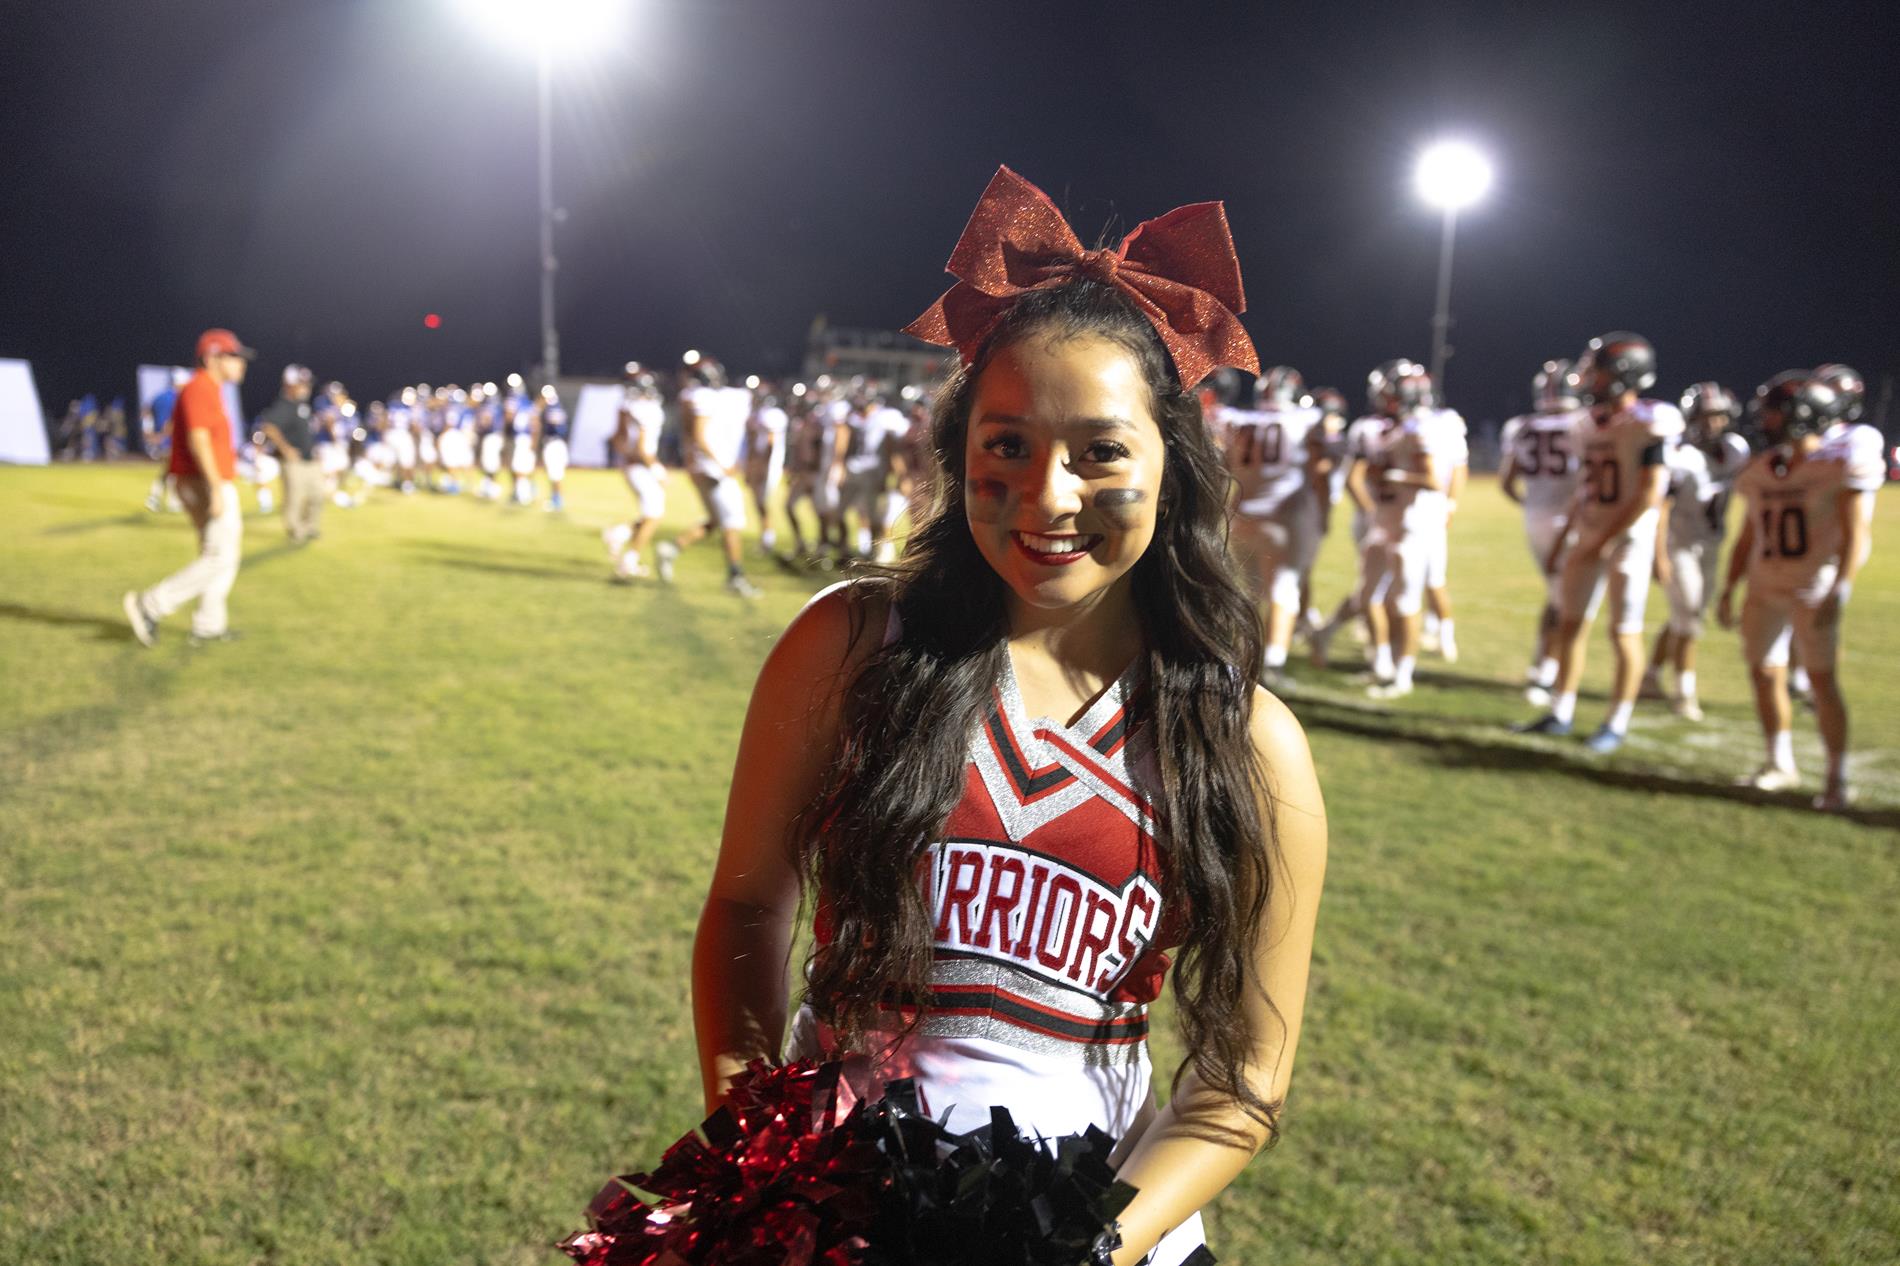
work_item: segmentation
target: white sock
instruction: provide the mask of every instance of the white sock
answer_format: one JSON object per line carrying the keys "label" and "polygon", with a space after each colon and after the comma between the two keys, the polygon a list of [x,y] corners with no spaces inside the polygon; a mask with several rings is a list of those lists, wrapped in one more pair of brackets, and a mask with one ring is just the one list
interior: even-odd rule
{"label": "white sock", "polygon": [[1441,628],[1441,620],[1434,614],[1429,611],[1424,615],[1423,624],[1423,631],[1425,636],[1438,636]]}
{"label": "white sock", "polygon": [[1692,699],[1696,697],[1696,670],[1691,669],[1678,671],[1678,697],[1685,699]]}
{"label": "white sock", "polygon": [[776,541],[775,532],[772,528],[767,528],[762,530],[760,539],[762,548],[769,551],[775,548]]}
{"label": "white sock", "polygon": [[1792,733],[1784,729],[1767,736],[1767,755],[1770,764],[1780,769],[1792,770],[1795,766],[1792,744]]}
{"label": "white sock", "polygon": [[1627,733],[1634,708],[1634,702],[1624,701],[1614,705],[1606,722],[1607,728],[1618,734]]}
{"label": "white sock", "polygon": [[1558,721],[1567,724],[1573,722],[1577,698],[1576,692],[1572,691],[1557,694],[1552,701],[1551,714]]}
{"label": "white sock", "polygon": [[1791,689],[1798,693],[1808,693],[1811,689],[1811,684],[1808,673],[1804,667],[1798,665],[1790,671],[1789,682]]}
{"label": "white sock", "polygon": [[1375,647],[1373,663],[1373,672],[1376,677],[1383,679],[1392,677],[1395,671],[1391,649],[1389,644],[1380,644]]}
{"label": "white sock", "polygon": [[1264,652],[1264,659],[1266,667],[1271,670],[1277,670],[1284,667],[1288,656],[1287,647],[1280,645],[1267,645]]}
{"label": "white sock", "polygon": [[1416,660],[1415,656],[1408,655],[1397,660],[1394,676],[1394,684],[1403,687],[1410,687],[1413,683]]}
{"label": "white sock", "polygon": [[1556,684],[1559,668],[1558,662],[1555,657],[1546,656],[1536,665],[1536,684],[1548,688]]}
{"label": "white sock", "polygon": [[1442,650],[1450,653],[1455,647],[1455,633],[1454,620],[1446,619],[1439,622],[1439,636]]}

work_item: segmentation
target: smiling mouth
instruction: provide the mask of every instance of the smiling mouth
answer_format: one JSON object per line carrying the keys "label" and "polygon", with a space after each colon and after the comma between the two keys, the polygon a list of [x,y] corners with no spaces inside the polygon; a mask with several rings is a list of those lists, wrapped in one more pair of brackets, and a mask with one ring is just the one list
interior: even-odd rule
{"label": "smiling mouth", "polygon": [[1045,535],[1017,531],[1010,534],[1013,542],[1021,552],[1034,561],[1046,565],[1067,565],[1087,557],[1089,552],[1104,539],[1098,534]]}

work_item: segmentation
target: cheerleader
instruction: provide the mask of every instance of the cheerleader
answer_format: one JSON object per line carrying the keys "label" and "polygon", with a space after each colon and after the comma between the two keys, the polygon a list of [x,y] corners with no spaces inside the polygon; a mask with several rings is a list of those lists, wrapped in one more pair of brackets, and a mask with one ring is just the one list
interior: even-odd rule
{"label": "cheerleader", "polygon": [[[1263,631],[1225,547],[1228,480],[1192,389],[1217,365],[1258,366],[1235,314],[1245,306],[1233,248],[1219,204],[1192,205],[1140,226],[1117,249],[1085,251],[1042,192],[1004,168],[991,183],[949,265],[960,282],[908,331],[962,355],[930,419],[935,493],[900,563],[818,595],[783,634],[756,683],[741,741],[720,854],[694,946],[695,1018],[707,1102],[717,1106],[748,1059],[786,1054],[842,1058],[860,1094],[910,1076],[930,1114],[967,1131],[1004,1106],[1026,1133],[1055,1137],[1097,1126],[1119,1137],[1118,1175],[1139,1190],[1120,1220],[1124,1247],[1099,1249],[1090,1261],[1177,1266],[1201,1243],[1199,1212],[1275,1134],[1299,1033],[1326,847],[1325,812],[1304,735],[1289,711],[1258,685]],[[1165,1109],[1151,1095],[1147,1008],[1171,973],[1187,1056]],[[802,1001],[794,1016],[784,972],[803,895],[818,913]]]}

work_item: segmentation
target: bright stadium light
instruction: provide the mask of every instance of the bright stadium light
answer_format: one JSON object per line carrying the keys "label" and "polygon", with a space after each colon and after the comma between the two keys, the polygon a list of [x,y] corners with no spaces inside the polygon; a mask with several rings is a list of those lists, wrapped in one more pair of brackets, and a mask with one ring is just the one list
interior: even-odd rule
{"label": "bright stadium light", "polygon": [[792,393],[795,397],[802,397],[806,395],[807,389],[806,385],[802,382],[797,382],[793,384]]}
{"label": "bright stadium light", "polygon": [[555,275],[559,266],[554,251],[554,226],[566,217],[554,204],[552,169],[552,67],[557,58],[566,59],[616,43],[628,8],[628,0],[453,0],[469,25],[483,29],[493,40],[512,50],[526,50],[534,56],[537,69],[537,131],[541,277],[541,378],[548,383],[560,376],[559,341],[555,315]]}
{"label": "bright stadium light", "polygon": [[564,56],[591,51],[613,41],[623,26],[628,6],[624,0],[456,0],[468,21],[504,48],[545,50]]}
{"label": "bright stadium light", "polygon": [[1440,140],[1426,147],[1418,156],[1413,173],[1415,190],[1422,201],[1442,212],[1441,244],[1436,297],[1433,319],[1431,371],[1434,394],[1441,405],[1445,400],[1445,363],[1453,349],[1449,343],[1451,274],[1457,212],[1482,200],[1491,187],[1494,173],[1490,160],[1475,146],[1463,140]]}
{"label": "bright stadium light", "polygon": [[1493,178],[1492,164],[1476,147],[1464,141],[1448,140],[1432,144],[1420,154],[1414,172],[1415,188],[1423,201],[1438,209],[1453,212],[1475,204],[1488,192]]}
{"label": "bright stadium light", "polygon": [[697,349],[689,349],[682,355],[682,360],[683,364],[690,367],[698,364],[701,359],[701,355]]}
{"label": "bright stadium light", "polygon": [[746,376],[745,383],[746,388],[753,390],[758,390],[761,380],[757,374]]}

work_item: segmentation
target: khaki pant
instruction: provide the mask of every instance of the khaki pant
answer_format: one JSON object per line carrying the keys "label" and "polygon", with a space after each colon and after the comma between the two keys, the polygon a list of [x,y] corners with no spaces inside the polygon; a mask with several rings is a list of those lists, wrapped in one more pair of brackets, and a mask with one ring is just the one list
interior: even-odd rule
{"label": "khaki pant", "polygon": [[222,635],[228,628],[227,598],[238,574],[242,541],[241,509],[235,482],[224,482],[221,506],[209,507],[206,482],[196,477],[180,477],[177,482],[180,499],[199,531],[199,557],[139,596],[144,611],[155,619],[163,619],[194,598],[198,603],[192,619],[192,633],[203,638]]}
{"label": "khaki pant", "polygon": [[289,459],[283,465],[284,495],[284,518],[288,535],[293,542],[302,542],[317,536],[324,499],[324,480],[319,464],[312,460]]}

